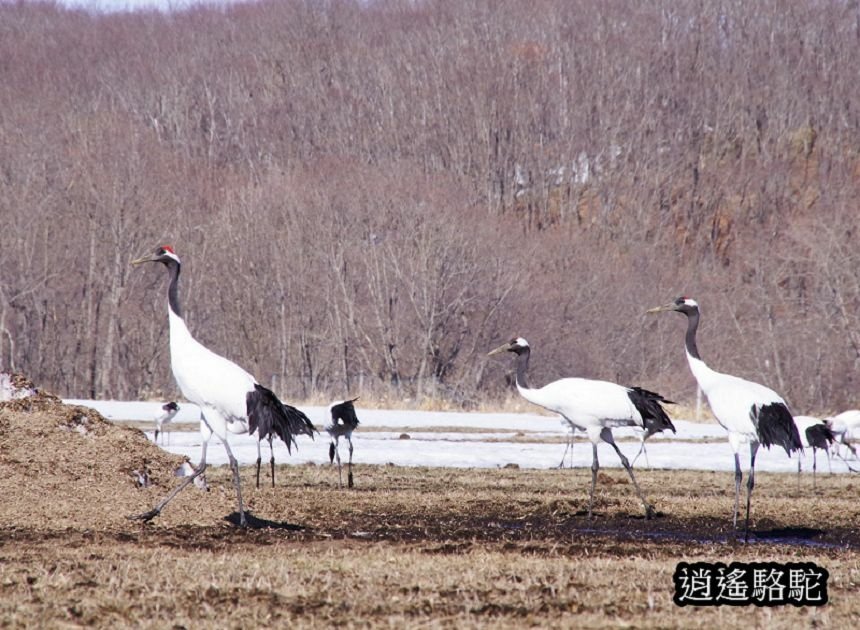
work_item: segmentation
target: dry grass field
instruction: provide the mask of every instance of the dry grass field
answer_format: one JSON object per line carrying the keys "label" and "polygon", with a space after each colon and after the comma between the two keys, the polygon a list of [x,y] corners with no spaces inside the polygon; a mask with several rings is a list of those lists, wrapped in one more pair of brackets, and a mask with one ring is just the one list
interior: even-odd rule
{"label": "dry grass field", "polygon": [[[595,519],[585,517],[589,470],[471,470],[356,466],[354,491],[338,489],[335,469],[308,465],[279,467],[277,487],[253,488],[253,469],[243,469],[243,489],[257,528],[237,529],[226,519],[235,511],[235,498],[226,469],[209,470],[209,493],[190,487],[151,524],[130,521],[125,516],[148,509],[176,482],[171,473],[180,460],[157,449],[136,429],[111,425],[90,410],[65,406],[46,397],[0,405],[0,626],[7,627],[420,627],[742,627],[747,628],[852,627],[860,612],[860,479],[850,475],[820,476],[817,491],[806,474],[798,491],[794,475],[759,474],[753,506],[756,543],[738,543],[731,529],[732,477],[727,473],[639,470],[636,476],[660,514],[647,522],[622,470],[601,472]],[[812,561],[828,569],[830,604],[819,608],[676,607],[672,602],[674,568],[679,561]],[[130,471],[146,469],[153,485],[138,489]]]}

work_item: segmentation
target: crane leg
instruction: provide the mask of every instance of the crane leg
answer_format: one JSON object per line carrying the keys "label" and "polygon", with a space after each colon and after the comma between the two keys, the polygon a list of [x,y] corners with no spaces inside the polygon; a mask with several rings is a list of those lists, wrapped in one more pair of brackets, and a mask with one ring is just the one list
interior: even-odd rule
{"label": "crane leg", "polygon": [[565,458],[568,452],[568,451],[571,447],[571,440],[569,436],[568,439],[565,450],[561,459],[561,461],[559,465],[558,466],[559,469],[563,469],[564,467],[565,462]]}
{"label": "crane leg", "polygon": [[626,458],[617,446],[612,438],[611,434],[606,429],[605,431],[609,434],[603,438],[612,446],[618,455],[622,464],[630,477],[637,494],[644,506],[646,519],[650,519],[654,514],[654,508],[646,500],[636,480],[631,466]]}
{"label": "crane leg", "polygon": [[348,487],[353,489],[354,485],[352,468],[353,450],[353,444],[350,437],[347,438],[349,445],[349,451],[348,474]]}
{"label": "crane leg", "polygon": [[574,466],[573,454],[574,440],[574,432],[571,432],[569,436],[569,466],[572,470]]}
{"label": "crane leg", "polygon": [[739,460],[739,456],[736,451],[734,455],[735,465],[735,496],[733,516],[733,528],[737,530],[737,520],[739,508],[739,504],[740,488],[742,480],[742,473]]}
{"label": "crane leg", "polygon": [[748,475],[747,488],[746,516],[744,542],[748,542],[749,532],[750,510],[751,496],[755,485],[754,478],[754,470],[755,460],[758,448],[758,443],[750,443],[750,470]]}
{"label": "crane leg", "polygon": [[260,485],[260,480],[261,458],[261,449],[260,440],[258,436],[257,443],[258,456],[256,460],[256,488],[259,489]]}
{"label": "crane leg", "polygon": [[201,461],[193,474],[188,477],[179,485],[175,488],[151,510],[143,513],[126,517],[132,520],[138,520],[149,521],[158,516],[166,505],[197,478],[204,474],[207,466],[206,461],[206,454],[207,442],[203,441]]}
{"label": "crane leg", "polygon": [[273,450],[272,439],[270,435],[269,439],[270,453],[270,458],[271,478],[272,488],[276,487],[275,486],[275,460]]}
{"label": "crane leg", "polygon": [[813,484],[814,490],[817,486],[816,476],[817,468],[817,463],[816,450],[813,446],[812,452],[813,450]]}
{"label": "crane leg", "polygon": [[801,468],[801,454],[798,453],[798,464],[797,469],[798,467],[797,482],[797,487],[798,493],[800,490]]}
{"label": "crane leg", "polygon": [[339,453],[339,440],[336,440],[335,449],[335,455],[338,466],[339,480],[339,487],[341,488],[343,487],[342,476],[342,466],[341,459]]}
{"label": "crane leg", "polygon": [[647,452],[645,442],[645,436],[643,435],[641,442],[639,451],[635,457],[631,465],[635,465],[636,462],[640,456],[644,454],[647,468],[650,468],[650,464],[648,460]]}
{"label": "crane leg", "polygon": [[593,442],[593,460],[591,468],[592,474],[591,488],[588,509],[588,517],[593,519],[593,507],[596,484],[599,467],[599,463],[597,449],[597,444]]}
{"label": "crane leg", "polygon": [[238,509],[240,517],[240,526],[244,528],[247,527],[247,522],[243,504],[238,463],[233,455],[228,443],[225,439],[223,442],[228,458],[233,476],[233,480],[237,493]]}

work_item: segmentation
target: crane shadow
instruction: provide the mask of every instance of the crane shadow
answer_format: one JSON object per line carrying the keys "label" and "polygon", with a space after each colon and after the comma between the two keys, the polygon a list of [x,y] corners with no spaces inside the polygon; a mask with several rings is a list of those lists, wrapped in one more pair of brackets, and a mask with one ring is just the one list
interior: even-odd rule
{"label": "crane shadow", "polygon": [[[251,512],[245,511],[246,523],[248,529],[271,529],[293,531],[305,531],[309,529],[305,526],[284,522],[274,521],[254,516]],[[234,512],[223,518],[227,521],[236,526],[240,526],[240,517],[239,512]]]}

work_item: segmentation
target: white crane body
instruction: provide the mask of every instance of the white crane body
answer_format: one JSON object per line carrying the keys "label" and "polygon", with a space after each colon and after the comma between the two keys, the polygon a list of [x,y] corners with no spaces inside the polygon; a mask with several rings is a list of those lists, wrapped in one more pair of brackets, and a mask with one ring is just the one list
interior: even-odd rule
{"label": "white crane body", "polygon": [[748,475],[745,532],[745,540],[748,540],[751,495],[754,485],[754,471],[756,454],[760,445],[769,447],[775,444],[783,447],[789,456],[795,451],[802,450],[800,436],[786,401],[770,388],[742,378],[712,370],[701,358],[698,351],[696,337],[700,316],[699,307],[696,301],[685,297],[680,297],[668,304],[650,309],[648,313],[671,311],[679,312],[687,316],[688,324],[685,340],[685,349],[689,367],[701,390],[705,395],[717,421],[727,432],[735,463],[735,498],[733,518],[733,525],[737,528],[737,520],[742,472],[740,466],[739,452],[742,446],[749,446],[750,466]]}
{"label": "white crane body", "polygon": [[588,509],[589,518],[593,515],[594,495],[599,467],[597,444],[602,441],[612,446],[630,477],[636,492],[645,507],[646,518],[653,516],[653,508],[646,500],[639,487],[629,463],[613,440],[612,428],[620,426],[633,426],[643,428],[646,438],[656,432],[668,429],[676,431],[660,403],[671,403],[660,395],[637,387],[625,387],[611,382],[577,378],[563,378],[539,388],[531,388],[527,382],[527,371],[530,355],[530,346],[525,339],[519,337],[489,352],[490,356],[506,351],[516,353],[516,384],[519,392],[527,401],[559,414],[574,428],[584,431],[592,443],[592,481]]}
{"label": "white crane body", "polygon": [[[169,342],[172,372],[182,394],[201,409],[201,435],[203,439],[200,463],[194,473],[152,510],[136,517],[145,520],[156,517],[174,496],[205,471],[208,441],[214,433],[221,440],[228,455],[238,502],[239,524],[245,527],[247,523],[242,498],[238,464],[229,446],[228,434],[256,433],[258,444],[258,487],[259,481],[260,440],[278,435],[290,450],[295,441],[287,406],[280,402],[273,392],[261,385],[246,371],[231,361],[211,351],[196,340],[189,331],[180,311],[178,292],[180,260],[170,246],[156,248],[155,254],[133,261],[134,266],[146,262],[159,262],[164,264],[169,273],[168,302]],[[307,425],[307,430],[313,430],[313,426],[304,414],[295,409]],[[272,457],[272,479],[274,485],[274,457]]]}

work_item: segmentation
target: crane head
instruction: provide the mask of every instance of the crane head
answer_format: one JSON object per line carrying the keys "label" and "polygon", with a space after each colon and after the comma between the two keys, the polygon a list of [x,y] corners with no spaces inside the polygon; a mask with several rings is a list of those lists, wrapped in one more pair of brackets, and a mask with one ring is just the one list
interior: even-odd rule
{"label": "crane head", "polygon": [[682,296],[667,304],[649,309],[645,312],[651,314],[668,311],[676,311],[688,315],[699,310],[698,303],[691,298],[685,297]]}
{"label": "crane head", "polygon": [[172,246],[168,245],[164,245],[155,249],[153,253],[142,257],[131,262],[134,267],[147,262],[160,262],[167,265],[173,262],[178,264],[180,260],[176,254]]}
{"label": "crane head", "polygon": [[519,354],[529,349],[529,344],[523,337],[517,337],[489,352],[487,356],[492,356],[507,351]]}

